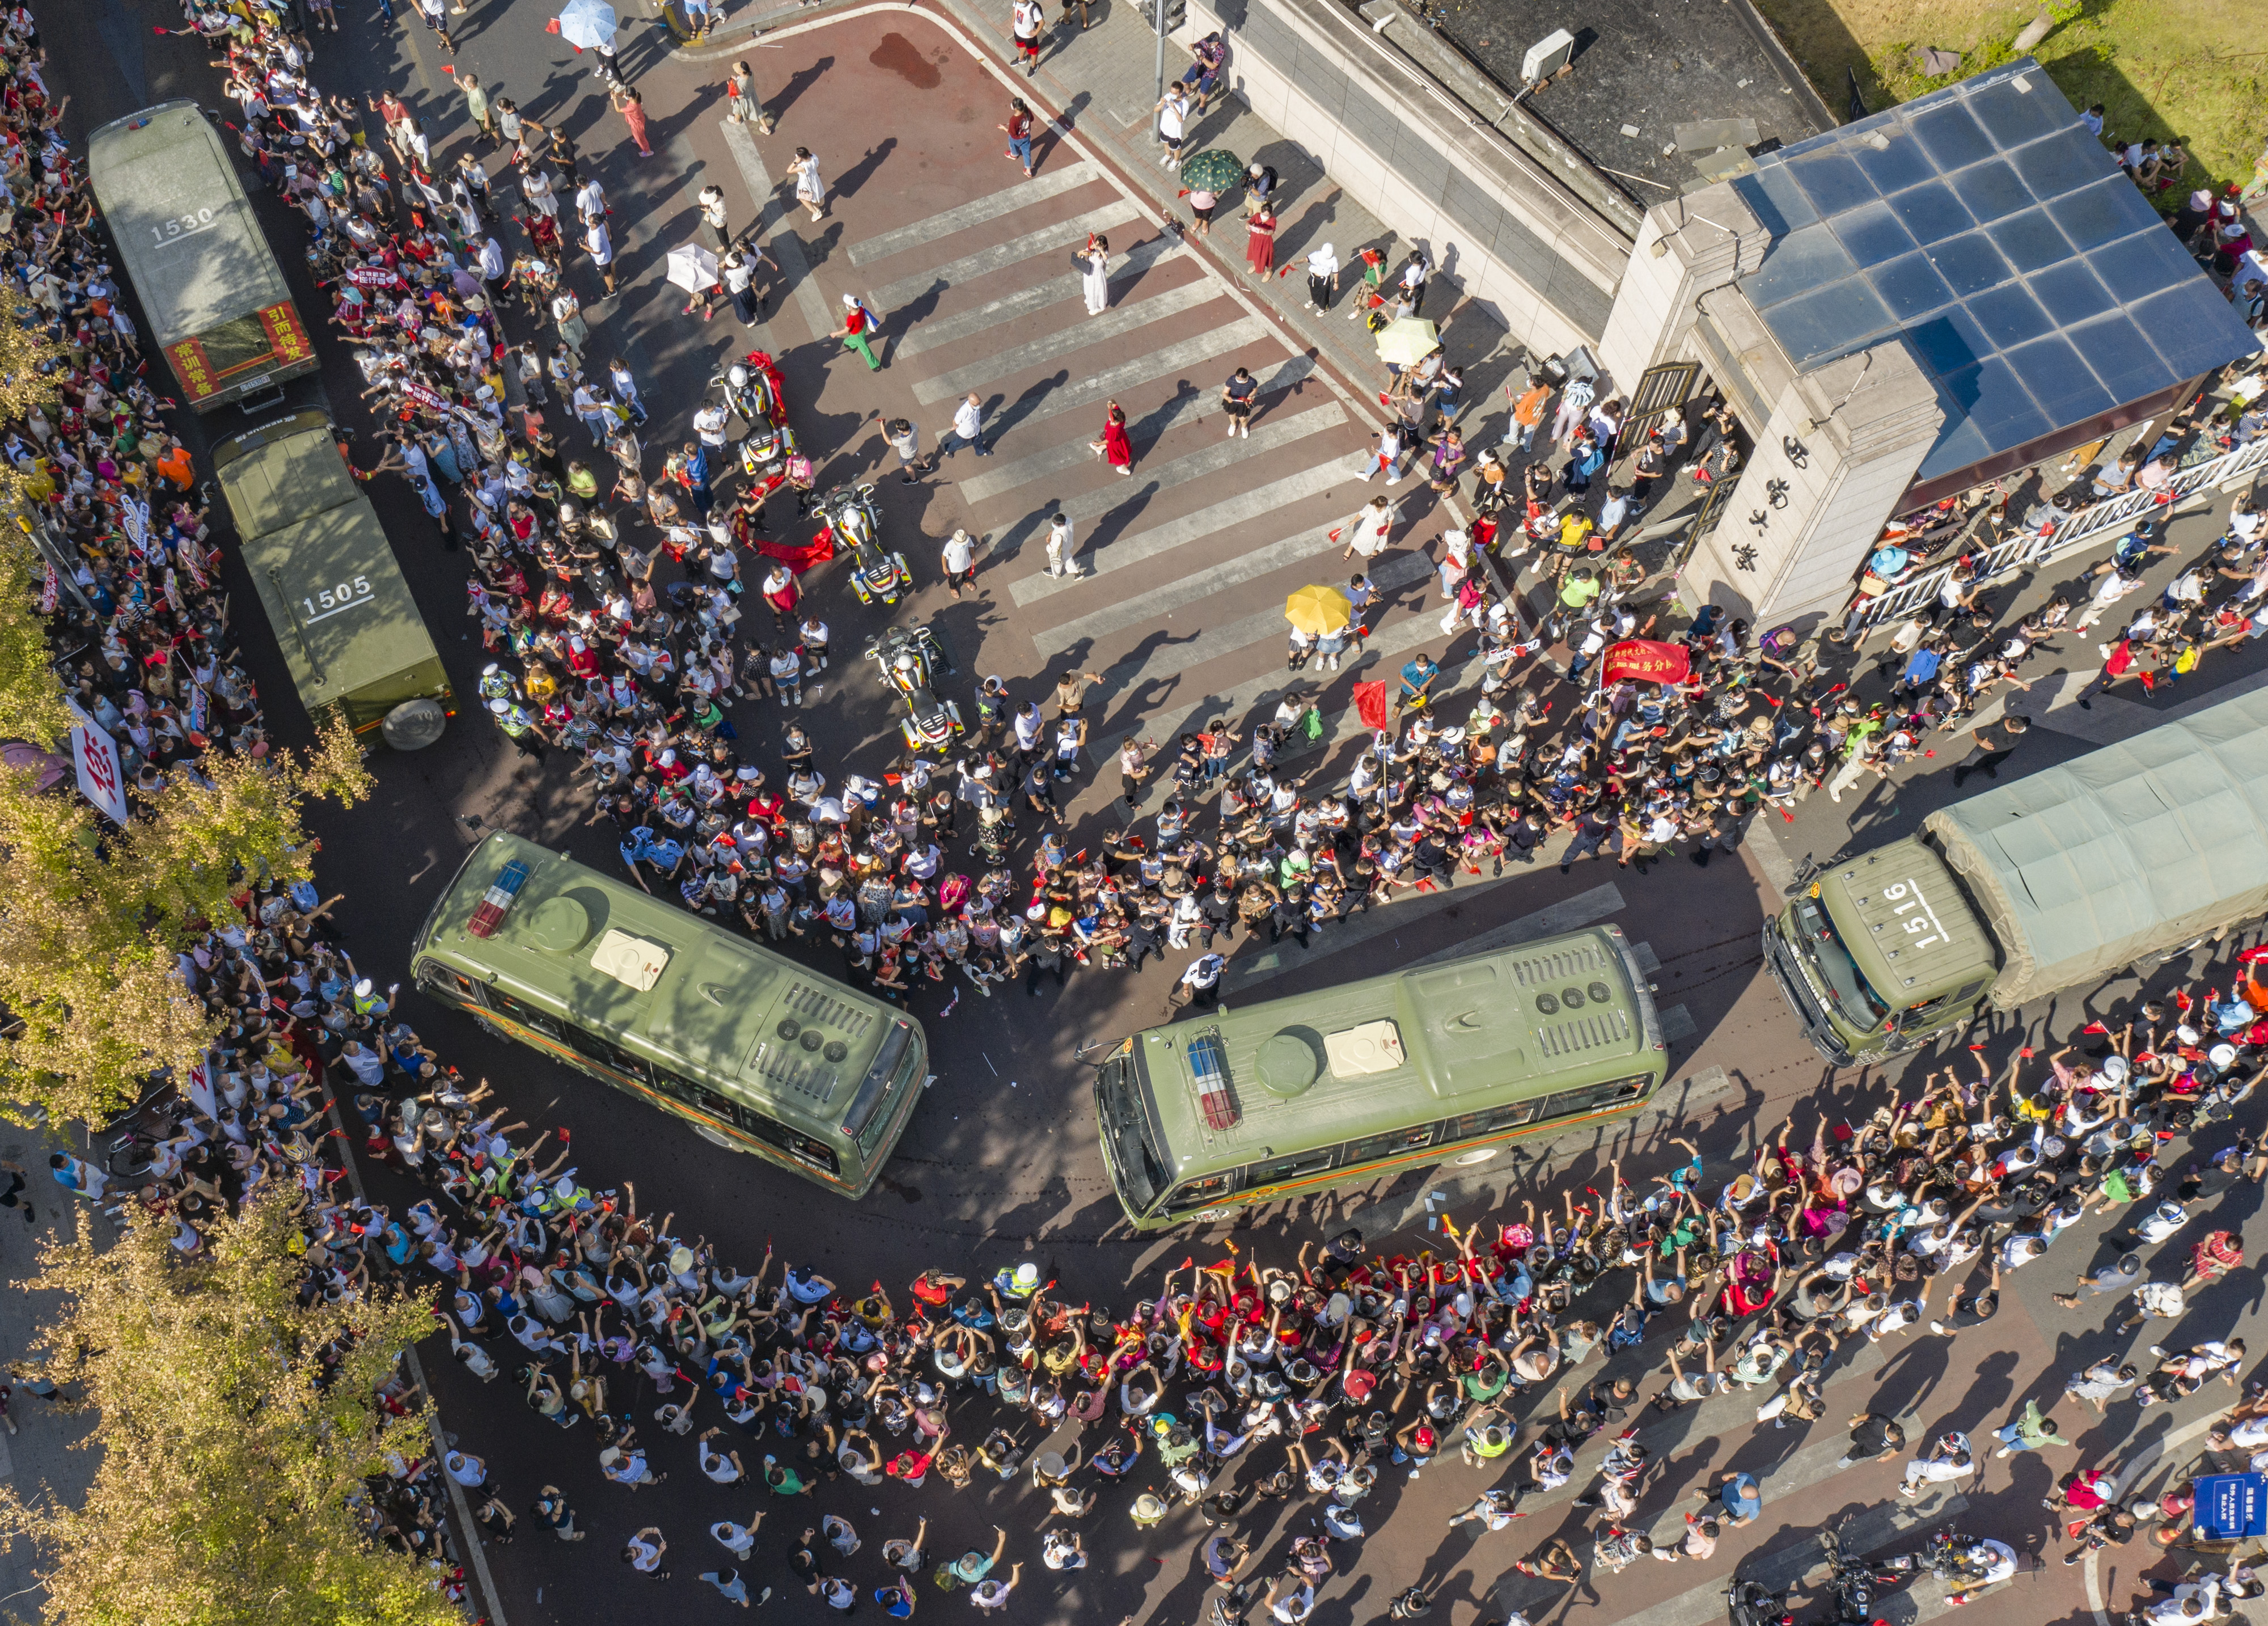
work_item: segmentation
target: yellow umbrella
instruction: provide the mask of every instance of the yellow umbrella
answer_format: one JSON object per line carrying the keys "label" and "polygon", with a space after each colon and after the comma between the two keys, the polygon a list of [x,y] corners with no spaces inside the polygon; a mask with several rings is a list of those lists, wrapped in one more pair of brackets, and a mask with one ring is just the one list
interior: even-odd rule
{"label": "yellow umbrella", "polygon": [[1318,635],[1344,628],[1351,620],[1351,602],[1343,592],[1328,586],[1310,585],[1293,591],[1286,600],[1285,616],[1295,630]]}
{"label": "yellow umbrella", "polygon": [[1435,323],[1421,318],[1405,317],[1391,322],[1377,335],[1376,350],[1383,360],[1400,366],[1412,365],[1439,347],[1438,332]]}

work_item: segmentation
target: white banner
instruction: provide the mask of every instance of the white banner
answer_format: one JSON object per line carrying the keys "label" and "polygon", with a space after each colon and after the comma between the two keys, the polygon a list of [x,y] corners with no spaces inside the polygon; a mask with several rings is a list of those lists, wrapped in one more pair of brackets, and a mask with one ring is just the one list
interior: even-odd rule
{"label": "white banner", "polygon": [[207,1054],[187,1070],[185,1081],[188,1096],[196,1107],[210,1120],[217,1118],[210,1055]]}
{"label": "white banner", "polygon": [[129,820],[121,759],[114,740],[74,704],[70,707],[78,721],[70,735],[78,788],[92,804],[122,825]]}

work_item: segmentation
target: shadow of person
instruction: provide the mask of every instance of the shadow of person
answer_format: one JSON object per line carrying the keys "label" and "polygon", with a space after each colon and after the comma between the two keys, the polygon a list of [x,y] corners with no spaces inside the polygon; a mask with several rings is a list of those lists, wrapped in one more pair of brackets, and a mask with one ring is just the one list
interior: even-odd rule
{"label": "shadow of person", "polygon": [[762,98],[762,106],[775,120],[778,120],[829,70],[835,66],[835,58],[828,55],[792,73],[775,95]]}
{"label": "shadow of person", "polygon": [[871,178],[895,151],[899,140],[895,135],[885,137],[879,144],[869,148],[860,159],[840,174],[836,181],[834,189],[837,196],[853,196],[867,179]]}

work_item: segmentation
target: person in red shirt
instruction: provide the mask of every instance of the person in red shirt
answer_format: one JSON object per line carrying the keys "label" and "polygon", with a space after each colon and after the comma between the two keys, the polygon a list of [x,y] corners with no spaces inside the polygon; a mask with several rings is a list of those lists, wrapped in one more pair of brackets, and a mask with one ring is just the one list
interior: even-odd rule
{"label": "person in red shirt", "polygon": [[832,332],[829,336],[840,338],[847,348],[854,350],[863,357],[871,370],[880,370],[881,366],[871,348],[870,339],[879,329],[878,322],[856,295],[847,293],[842,296],[847,310],[844,326]]}
{"label": "person in red shirt", "polygon": [[1021,98],[1012,98],[1008,122],[998,127],[1008,137],[1008,150],[1004,155],[1020,164],[1026,177],[1032,178],[1035,173],[1032,140],[1033,119],[1027,106]]}

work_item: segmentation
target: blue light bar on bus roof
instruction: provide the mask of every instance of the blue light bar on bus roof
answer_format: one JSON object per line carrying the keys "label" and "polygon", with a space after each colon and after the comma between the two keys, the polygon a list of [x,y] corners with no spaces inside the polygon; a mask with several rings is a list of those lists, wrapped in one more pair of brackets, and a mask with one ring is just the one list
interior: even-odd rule
{"label": "blue light bar on bus roof", "polygon": [[1235,1127],[1241,1117],[1230,1090],[1226,1048],[1216,1027],[1188,1042],[1187,1059],[1197,1088],[1199,1099],[1208,1127],[1218,1131]]}
{"label": "blue light bar on bus roof", "polygon": [[511,909],[530,873],[525,861],[514,860],[504,867],[473,913],[468,924],[468,930],[474,937],[489,938]]}

